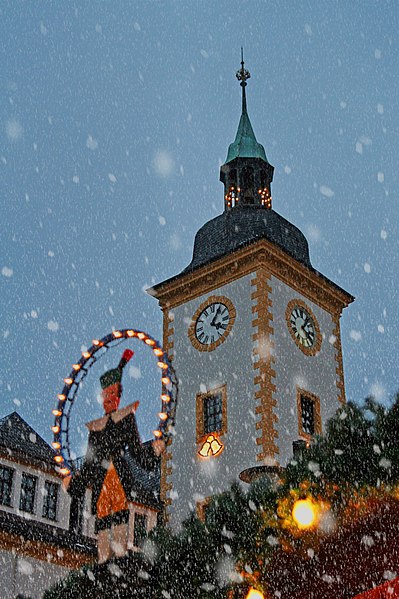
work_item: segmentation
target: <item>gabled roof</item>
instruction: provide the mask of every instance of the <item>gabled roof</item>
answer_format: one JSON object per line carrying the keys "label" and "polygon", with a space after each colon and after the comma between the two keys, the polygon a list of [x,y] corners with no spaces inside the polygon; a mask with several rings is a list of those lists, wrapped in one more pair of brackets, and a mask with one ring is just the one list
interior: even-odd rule
{"label": "gabled roof", "polygon": [[52,449],[40,436],[16,411],[0,419],[0,447],[6,449],[10,456],[18,454],[49,463],[53,466],[54,453]]}

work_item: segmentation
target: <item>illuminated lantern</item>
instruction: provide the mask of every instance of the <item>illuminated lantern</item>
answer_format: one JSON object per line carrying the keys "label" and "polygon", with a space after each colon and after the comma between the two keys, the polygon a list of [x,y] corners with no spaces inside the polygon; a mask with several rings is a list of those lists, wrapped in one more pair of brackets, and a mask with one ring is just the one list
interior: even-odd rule
{"label": "illuminated lantern", "polygon": [[316,523],[318,516],[318,506],[310,498],[306,498],[308,499],[299,500],[295,502],[292,512],[292,516],[295,522],[299,528],[306,529],[312,527]]}
{"label": "illuminated lantern", "polygon": [[218,455],[224,448],[224,446],[214,434],[210,434],[206,439],[201,448],[198,452],[199,455],[204,458],[209,457],[214,457]]}
{"label": "illuminated lantern", "polygon": [[246,599],[265,599],[264,595],[259,591],[255,589],[251,588],[248,594],[247,593]]}

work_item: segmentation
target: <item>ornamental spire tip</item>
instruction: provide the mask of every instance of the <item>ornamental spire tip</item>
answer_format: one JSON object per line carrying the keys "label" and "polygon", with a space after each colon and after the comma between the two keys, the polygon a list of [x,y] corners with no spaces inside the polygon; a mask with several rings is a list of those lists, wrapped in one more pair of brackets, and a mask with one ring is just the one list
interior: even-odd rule
{"label": "ornamental spire tip", "polygon": [[242,88],[242,111],[243,113],[247,111],[246,100],[245,88],[247,84],[246,82],[251,76],[250,72],[244,67],[243,48],[241,46],[241,68],[236,72],[236,76],[239,81]]}

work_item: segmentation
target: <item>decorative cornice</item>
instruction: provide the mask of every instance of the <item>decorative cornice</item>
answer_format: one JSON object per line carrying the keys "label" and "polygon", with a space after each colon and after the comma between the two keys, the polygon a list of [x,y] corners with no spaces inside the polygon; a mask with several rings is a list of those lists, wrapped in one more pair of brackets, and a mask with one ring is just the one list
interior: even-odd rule
{"label": "decorative cornice", "polygon": [[51,545],[37,540],[28,540],[19,535],[11,534],[0,530],[0,549],[16,553],[35,558],[42,561],[49,562],[56,565],[72,569],[77,569],[88,563],[92,562],[94,557],[92,552],[83,552],[78,547],[64,548],[60,549],[58,544]]}
{"label": "decorative cornice", "polygon": [[250,284],[256,288],[251,295],[253,303],[252,310],[254,317],[252,324],[256,331],[253,335],[254,344],[253,355],[254,381],[256,406],[255,413],[260,416],[260,420],[256,422],[256,429],[261,431],[261,436],[255,439],[260,451],[257,456],[257,460],[269,465],[276,462],[275,456],[279,454],[279,449],[276,443],[278,433],[275,427],[278,418],[274,411],[277,404],[275,396],[276,387],[273,381],[276,375],[274,368],[275,360],[273,353],[274,346],[273,337],[274,332],[270,280],[270,276],[265,269],[259,268]]}
{"label": "decorative cornice", "polygon": [[157,299],[162,307],[173,308],[231,282],[253,272],[259,268],[263,268],[296,291],[332,314],[340,315],[343,309],[354,300],[352,296],[316,271],[311,270],[284,252],[274,244],[265,239],[261,239],[256,242],[235,251],[203,266],[191,272],[175,277],[146,290]]}

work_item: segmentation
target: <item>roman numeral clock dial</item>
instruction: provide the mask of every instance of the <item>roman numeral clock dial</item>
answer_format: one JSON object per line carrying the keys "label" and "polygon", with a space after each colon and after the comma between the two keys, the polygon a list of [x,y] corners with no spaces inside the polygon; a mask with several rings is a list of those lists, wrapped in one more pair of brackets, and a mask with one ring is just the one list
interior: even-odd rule
{"label": "roman numeral clock dial", "polygon": [[320,350],[321,344],[321,338],[320,329],[316,317],[308,306],[303,302],[299,300],[293,300],[288,303],[286,311],[286,319],[288,328],[293,339],[298,347],[307,355],[315,355]]}
{"label": "roman numeral clock dial", "polygon": [[188,331],[189,337],[194,347],[200,351],[212,351],[225,341],[233,326],[236,314],[235,308],[232,303],[228,298],[220,296],[211,296],[208,300],[201,304],[193,316],[191,324]]}

